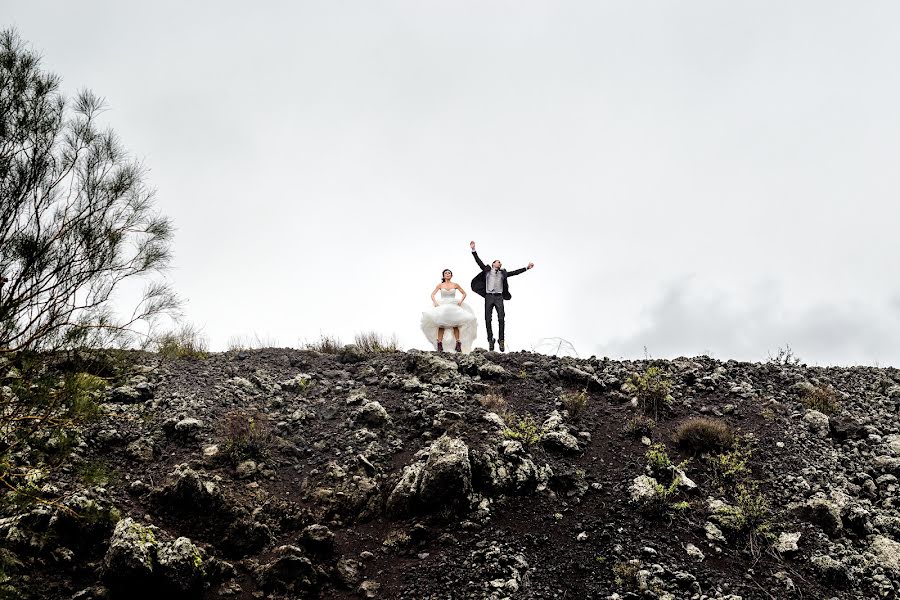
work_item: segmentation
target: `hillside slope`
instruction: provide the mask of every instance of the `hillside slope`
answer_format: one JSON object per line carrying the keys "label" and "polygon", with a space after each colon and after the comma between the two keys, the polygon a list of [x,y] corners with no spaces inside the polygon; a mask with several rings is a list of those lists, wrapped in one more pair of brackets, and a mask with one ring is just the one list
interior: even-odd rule
{"label": "hillside slope", "polygon": [[[801,365],[722,362],[705,357],[667,361],[575,360],[525,353],[434,354],[415,351],[364,355],[350,347],[337,354],[271,349],[169,361],[144,353],[105,398],[103,418],[75,434],[76,447],[67,466],[47,472],[34,485],[63,506],[5,504],[0,522],[10,597],[89,598],[181,597],[200,598],[707,598],[893,598],[900,594],[900,514],[897,476],[900,472],[900,373],[894,369],[805,367]],[[647,398],[670,383],[670,402],[663,401],[655,424],[641,417]],[[700,416],[713,420],[692,428],[693,439],[676,430]]]}

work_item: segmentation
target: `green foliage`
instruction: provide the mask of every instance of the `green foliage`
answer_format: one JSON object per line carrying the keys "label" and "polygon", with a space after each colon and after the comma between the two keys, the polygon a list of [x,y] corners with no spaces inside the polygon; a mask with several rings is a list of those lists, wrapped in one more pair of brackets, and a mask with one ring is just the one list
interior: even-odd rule
{"label": "green foliage", "polygon": [[61,392],[65,398],[64,402],[68,405],[70,415],[77,421],[86,422],[96,421],[102,414],[100,403],[108,386],[104,379],[88,373],[79,372],[79,373],[64,375]]}
{"label": "green foliage", "polygon": [[673,466],[664,444],[658,443],[654,443],[648,450],[645,455],[648,465],[651,471],[656,474],[667,472],[671,470]]}
{"label": "green foliage", "polygon": [[586,389],[576,392],[567,392],[563,393],[560,399],[564,407],[568,412],[571,418],[576,419],[582,412],[586,406],[588,401],[588,395]]}
{"label": "green foliage", "polygon": [[521,368],[517,375],[518,379],[527,379],[528,376],[525,368]]}
{"label": "green foliage", "polygon": [[356,333],[354,343],[362,352],[369,353],[386,353],[397,352],[401,350],[396,335],[392,335],[389,339],[374,331]]}
{"label": "green foliage", "polygon": [[733,448],[727,452],[707,456],[706,461],[712,470],[712,480],[721,488],[733,486],[744,480],[751,475],[750,463],[752,456],[752,449],[744,438],[736,438]]}
{"label": "green foliage", "polygon": [[208,354],[208,344],[198,328],[190,324],[183,324],[178,328],[158,336],[155,342],[155,349],[161,357],[171,360],[185,358],[200,360],[205,359]]}
{"label": "green foliage", "polygon": [[644,415],[639,415],[631,419],[630,419],[626,426],[625,431],[626,434],[632,437],[636,437],[649,436],[652,432],[656,425],[656,422],[651,418]]}
{"label": "green foliage", "polygon": [[540,442],[543,437],[544,432],[530,414],[523,417],[513,417],[510,421],[513,425],[504,430],[502,435],[507,439],[518,441],[526,448]]}
{"label": "green foliage", "polygon": [[645,515],[656,516],[666,513],[678,492],[678,488],[681,481],[680,475],[676,475],[667,486],[657,482],[653,487],[653,494],[643,499],[640,508]]}
{"label": "green foliage", "polygon": [[672,508],[680,512],[688,511],[691,507],[690,501],[681,501],[672,505]]}
{"label": "green foliage", "polygon": [[237,410],[229,412],[225,415],[221,425],[221,434],[224,440],[226,454],[234,464],[250,458],[256,459],[268,457],[273,438],[268,418],[264,413],[258,411]]}
{"label": "green foliage", "polygon": [[768,363],[782,366],[796,366],[801,363],[801,359],[797,356],[794,353],[790,346],[786,344],[784,348],[779,347],[776,354],[774,356],[770,354],[768,358]]}
{"label": "green foliage", "polygon": [[409,534],[400,530],[394,530],[388,534],[386,538],[383,540],[382,545],[387,548],[394,549],[405,547],[411,543],[411,538]]}
{"label": "green foliage", "polygon": [[737,489],[734,506],[730,506],[719,514],[720,523],[726,528],[738,534],[745,536],[747,541],[747,547],[753,556],[758,557],[765,545],[771,542],[774,537],[771,507],[767,499],[759,490],[756,482],[745,484],[740,484]]}
{"label": "green foliage", "polygon": [[639,406],[643,412],[658,421],[660,412],[668,408],[674,400],[670,394],[673,387],[673,382],[666,378],[664,372],[659,368],[654,366],[648,368],[643,374],[633,373],[628,380],[627,385],[634,389]]}
{"label": "green foliage", "polygon": [[696,454],[701,454],[711,452],[721,452],[733,446],[735,439],[734,435],[728,424],[720,420],[704,417],[688,419],[678,426],[674,434],[674,440],[679,447],[686,449]]}
{"label": "green foliage", "polygon": [[104,487],[114,483],[118,480],[119,474],[105,462],[100,461],[94,462],[85,462],[80,465],[77,470],[78,475],[82,482],[87,486],[99,486]]}
{"label": "green foliage", "polygon": [[832,386],[817,386],[809,393],[802,396],[801,401],[806,408],[818,411],[827,415],[831,415],[840,412],[841,408],[841,402],[837,393]]}

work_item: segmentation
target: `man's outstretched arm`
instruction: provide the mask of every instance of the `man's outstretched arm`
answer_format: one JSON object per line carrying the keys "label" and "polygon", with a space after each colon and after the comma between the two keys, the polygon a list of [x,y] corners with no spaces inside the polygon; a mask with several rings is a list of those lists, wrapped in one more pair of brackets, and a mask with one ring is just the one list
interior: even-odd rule
{"label": "man's outstretched arm", "polygon": [[522,268],[512,271],[507,272],[507,277],[509,277],[517,275],[525,272],[528,270],[532,269],[534,267],[534,263],[530,262],[526,267]]}
{"label": "man's outstretched arm", "polygon": [[481,270],[485,270],[486,268],[485,264],[481,260],[478,255],[475,249],[475,242],[471,240],[470,246],[473,256],[476,262],[481,269]]}

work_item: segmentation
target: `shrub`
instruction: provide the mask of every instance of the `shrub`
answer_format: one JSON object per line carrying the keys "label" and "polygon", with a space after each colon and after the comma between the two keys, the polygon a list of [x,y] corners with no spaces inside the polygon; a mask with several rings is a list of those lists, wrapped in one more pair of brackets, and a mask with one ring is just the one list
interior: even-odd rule
{"label": "shrub", "polygon": [[744,480],[751,472],[749,465],[752,454],[752,450],[743,439],[737,438],[732,449],[723,453],[706,456],[707,464],[712,468],[712,479],[719,487],[732,486]]}
{"label": "shrub", "polygon": [[664,373],[659,367],[650,367],[642,374],[633,373],[626,383],[635,391],[638,405],[644,413],[651,416],[658,421],[659,413],[670,406],[673,399],[670,393],[674,384],[666,378]]}
{"label": "shrub", "polygon": [[263,458],[268,456],[273,437],[267,416],[263,413],[256,411],[237,410],[227,413],[224,417],[221,428],[221,434],[224,440],[226,454],[234,464],[250,458]]}
{"label": "shrub", "polygon": [[311,342],[305,342],[301,345],[303,349],[322,353],[337,354],[343,349],[344,345],[338,337],[334,336],[329,336],[321,333],[318,340]]}
{"label": "shrub", "polygon": [[396,335],[392,335],[389,339],[385,338],[380,334],[373,331],[356,334],[354,344],[362,351],[367,353],[395,352],[400,351],[399,344]]}
{"label": "shrub", "polygon": [[202,359],[206,358],[208,350],[207,342],[198,328],[191,324],[183,324],[179,328],[160,335],[156,338],[154,346],[159,355],[166,359],[177,359],[181,358]]}
{"label": "shrub", "polygon": [[516,417],[515,415],[507,422],[514,424],[502,432],[505,438],[519,441],[526,448],[538,443],[542,438],[544,433],[540,428],[532,416],[528,415],[524,417]]}
{"label": "shrub", "polygon": [[806,408],[818,411],[827,415],[835,414],[841,410],[841,403],[839,399],[838,394],[834,388],[830,386],[817,386],[810,392],[802,396],[801,401]]}
{"label": "shrub", "polygon": [[635,559],[630,561],[618,562],[613,566],[613,573],[616,585],[624,591],[637,591],[640,589],[639,573],[641,569],[641,563]]}
{"label": "shrub", "polygon": [[227,351],[242,351],[254,349],[270,348],[274,348],[278,346],[278,342],[275,338],[267,337],[261,337],[255,333],[251,336],[233,336],[229,338],[227,345]]}
{"label": "shrub", "polygon": [[653,474],[658,474],[665,473],[671,471],[673,465],[670,458],[667,453],[666,447],[660,443],[656,443],[649,448],[645,455],[648,466]]}
{"label": "shrub", "polygon": [[721,452],[733,446],[735,438],[731,428],[723,421],[705,417],[701,417],[688,420],[680,424],[676,429],[673,439],[678,446],[696,454],[702,454],[712,452]]}
{"label": "shrub", "polygon": [[768,358],[768,363],[783,366],[796,366],[801,363],[801,359],[795,355],[793,351],[789,345],[787,345],[783,348],[779,347],[775,356],[770,354]]}
{"label": "shrub", "polygon": [[754,557],[758,557],[764,548],[772,539],[772,531],[771,510],[769,502],[759,490],[757,484],[753,483],[739,485],[735,499],[735,504],[719,514],[722,525],[736,533],[747,536],[747,547]]}
{"label": "shrub", "polygon": [[504,397],[499,394],[492,392],[479,397],[479,402],[484,409],[489,412],[493,412],[500,416],[506,424],[513,424],[518,416],[512,411]]}
{"label": "shrub", "polygon": [[648,436],[656,426],[656,422],[651,418],[644,415],[638,415],[630,420],[626,426],[625,431],[627,435],[634,437]]}
{"label": "shrub", "polygon": [[586,389],[578,392],[566,392],[562,394],[561,401],[564,407],[568,412],[570,416],[574,419],[578,417],[587,405],[588,397]]}

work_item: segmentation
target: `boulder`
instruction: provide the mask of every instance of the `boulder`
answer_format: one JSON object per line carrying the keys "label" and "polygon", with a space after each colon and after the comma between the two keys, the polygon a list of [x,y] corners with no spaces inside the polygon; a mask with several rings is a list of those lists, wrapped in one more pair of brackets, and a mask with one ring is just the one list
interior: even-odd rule
{"label": "boulder", "polygon": [[204,576],[204,558],[199,548],[186,537],[179,537],[171,543],[162,546],[158,552],[159,572],[168,586],[184,593],[198,591],[202,588]]}
{"label": "boulder", "polygon": [[259,584],[266,593],[297,594],[316,591],[318,585],[318,579],[316,569],[310,560],[304,556],[303,551],[295,546],[286,545],[275,548],[274,557],[270,562],[259,569],[257,577]]}
{"label": "boulder", "polygon": [[419,487],[419,500],[426,508],[450,505],[466,499],[472,490],[471,480],[472,474],[468,446],[460,439],[450,437],[445,435],[440,438],[431,446],[428,459],[422,471]]}
{"label": "boulder", "polygon": [[374,427],[384,427],[390,423],[390,418],[385,408],[377,401],[369,401],[362,405],[356,415],[357,423]]}
{"label": "boulder", "polygon": [[829,417],[821,412],[814,410],[808,410],[805,414],[803,418],[811,432],[821,437],[827,436],[830,430],[829,421]]}
{"label": "boulder", "polygon": [[118,522],[115,528],[103,561],[103,579],[111,585],[116,586],[127,584],[131,585],[149,581],[157,568],[157,556],[158,544],[155,533],[155,528],[143,525],[129,517]]}

